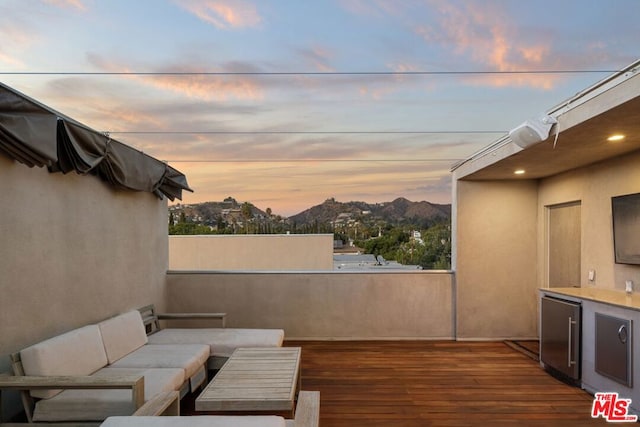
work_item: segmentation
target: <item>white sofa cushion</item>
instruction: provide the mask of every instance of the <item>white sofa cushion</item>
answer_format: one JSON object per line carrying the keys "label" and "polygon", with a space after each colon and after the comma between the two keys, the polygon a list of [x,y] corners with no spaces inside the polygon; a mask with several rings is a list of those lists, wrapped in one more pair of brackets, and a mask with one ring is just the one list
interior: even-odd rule
{"label": "white sofa cushion", "polygon": [[[23,367],[26,375],[37,376],[48,376],[67,375],[76,376],[89,375],[107,365],[107,358],[99,328],[95,325],[88,325],[40,342],[25,349],[20,352]],[[40,398],[50,398],[58,394],[61,390],[33,390],[30,395]]]}
{"label": "white sofa cushion", "polygon": [[153,334],[148,337],[148,343],[153,345],[160,344],[206,344],[210,346],[211,356],[215,356],[230,357],[234,350],[238,348],[255,347],[281,347],[284,339],[284,331],[281,329],[245,329],[223,328],[183,329],[181,328],[167,328],[159,331]]}
{"label": "white sofa cushion", "polygon": [[132,375],[144,376],[144,392],[145,400],[149,399],[161,392],[170,391],[179,391],[184,382],[184,370],[180,368],[118,368],[110,366],[98,370],[94,375],[102,377],[107,376]]}
{"label": "white sofa cushion", "polygon": [[208,346],[204,345],[176,345],[167,344],[163,345],[145,345],[120,359],[110,366],[120,368],[182,368],[185,372],[185,380],[192,376],[204,365],[208,358],[210,351]]}
{"label": "white sofa cushion", "polygon": [[139,310],[133,310],[98,323],[102,337],[109,364],[113,364],[116,361],[137,349],[141,347],[147,343],[147,337],[143,321]]}
{"label": "white sofa cushion", "polygon": [[274,416],[263,416],[259,415],[251,416],[226,416],[205,415],[201,416],[184,416],[180,417],[172,416],[140,417],[110,417],[103,422],[100,427],[175,427],[280,427],[286,427],[285,421],[282,417]]}
{"label": "white sofa cushion", "polygon": [[[66,390],[52,398],[36,402],[34,413],[34,421],[41,422],[80,421],[101,421],[110,416],[119,415],[129,415],[134,412],[131,390]],[[183,381],[184,371],[178,368],[162,369],[151,369],[117,368],[106,367],[93,374],[100,377],[116,375],[143,375],[145,380],[144,395],[146,401],[160,392],[179,390]]]}

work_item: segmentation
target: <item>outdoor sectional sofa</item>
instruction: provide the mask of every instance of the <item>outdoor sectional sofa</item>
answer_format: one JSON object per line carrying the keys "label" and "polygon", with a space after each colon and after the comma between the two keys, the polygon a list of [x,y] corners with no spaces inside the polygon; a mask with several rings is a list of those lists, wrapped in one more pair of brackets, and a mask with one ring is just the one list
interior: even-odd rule
{"label": "outdoor sectional sofa", "polygon": [[[225,328],[226,313],[183,313],[157,314],[153,305],[139,308],[148,334],[148,344],[205,344],[210,346],[209,369],[219,369],[237,348],[258,347],[281,347],[284,340],[284,330],[278,329]],[[223,327],[217,328],[161,328],[159,320],[203,320],[206,319],[220,319]]]}
{"label": "outdoor sectional sofa", "polygon": [[[0,383],[6,388],[21,389],[27,418],[31,422],[89,421],[101,421],[110,416],[132,414],[146,401],[163,392],[177,391],[182,398],[187,392],[195,390],[207,380],[207,362],[213,354],[216,344],[214,339],[203,337],[203,342],[173,343],[151,343],[147,334],[147,329],[140,310],[132,310],[99,323],[85,326],[35,344],[12,355],[14,377],[4,377]],[[284,334],[281,330],[282,336],[269,331],[267,335],[280,336],[279,340],[266,340],[265,345],[281,345]],[[247,345],[255,345],[257,340],[246,340]],[[236,345],[245,346],[241,340],[235,340]],[[175,336],[172,341],[179,341]]]}

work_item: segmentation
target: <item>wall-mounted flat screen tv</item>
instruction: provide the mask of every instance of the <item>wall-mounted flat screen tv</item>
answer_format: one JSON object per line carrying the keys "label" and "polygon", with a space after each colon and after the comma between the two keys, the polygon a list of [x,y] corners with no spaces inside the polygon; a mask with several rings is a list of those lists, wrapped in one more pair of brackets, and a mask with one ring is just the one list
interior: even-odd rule
{"label": "wall-mounted flat screen tv", "polygon": [[640,264],[640,193],[612,197],[612,210],[615,263],[626,264]]}

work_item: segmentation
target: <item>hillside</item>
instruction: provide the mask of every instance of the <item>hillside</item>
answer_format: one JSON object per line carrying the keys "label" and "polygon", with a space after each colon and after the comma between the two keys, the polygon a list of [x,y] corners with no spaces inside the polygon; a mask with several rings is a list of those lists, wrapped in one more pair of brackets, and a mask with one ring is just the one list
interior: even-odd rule
{"label": "hillside", "polygon": [[[220,218],[239,220],[242,218],[242,205],[245,203],[240,203],[230,196],[221,202],[217,202],[213,201],[194,204],[169,206],[169,209],[174,215],[184,213],[185,217],[191,221],[205,225],[214,225],[218,223]],[[252,217],[263,218],[267,217],[267,213],[261,210],[252,204],[248,203],[251,209]]]}
{"label": "hillside", "polygon": [[451,213],[451,205],[435,204],[425,201],[413,202],[403,198],[398,198],[391,202],[370,204],[365,202],[339,202],[334,199],[329,199],[322,203],[289,218],[289,220],[298,224],[310,224],[316,221],[320,223],[331,223],[346,215],[354,219],[365,217],[370,220],[380,220],[392,224],[413,224],[423,226],[428,226],[434,223],[450,219]]}
{"label": "hillside", "polygon": [[[379,203],[372,204],[359,201],[339,202],[332,198],[288,218],[283,218],[279,216],[272,216],[248,202],[241,203],[229,196],[223,202],[208,202],[185,205],[177,205],[169,207],[174,219],[175,224],[182,215],[189,222],[214,227],[225,227],[234,224],[243,224],[247,218],[243,211],[243,205],[249,206],[251,210],[250,223],[269,224],[275,225],[264,229],[274,232],[285,231],[289,230],[307,232],[326,232],[334,227],[351,224],[358,222],[372,226],[385,225],[412,225],[417,227],[426,228],[438,222],[449,221],[451,214],[451,205],[434,204],[426,201],[413,202],[403,198],[398,198],[391,202]],[[280,224],[276,229],[275,223]]]}

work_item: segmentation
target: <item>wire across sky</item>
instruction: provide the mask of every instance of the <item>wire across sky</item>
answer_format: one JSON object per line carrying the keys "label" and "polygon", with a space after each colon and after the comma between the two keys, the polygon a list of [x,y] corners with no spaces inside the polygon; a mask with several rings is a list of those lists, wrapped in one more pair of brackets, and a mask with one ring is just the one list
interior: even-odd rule
{"label": "wire across sky", "polygon": [[290,216],[328,198],[382,202],[399,197],[445,203],[451,200],[451,166],[507,138],[508,131],[606,78],[621,72],[637,58],[637,17],[640,12],[639,0],[595,0],[538,0],[534,2],[505,2],[501,0],[434,0],[424,1],[362,0],[318,1],[198,0],[110,1],[76,0],[38,1],[38,9],[23,0],[2,0],[0,10],[0,81],[70,118],[149,155],[176,164],[196,193],[186,195],[185,204],[231,197]]}

